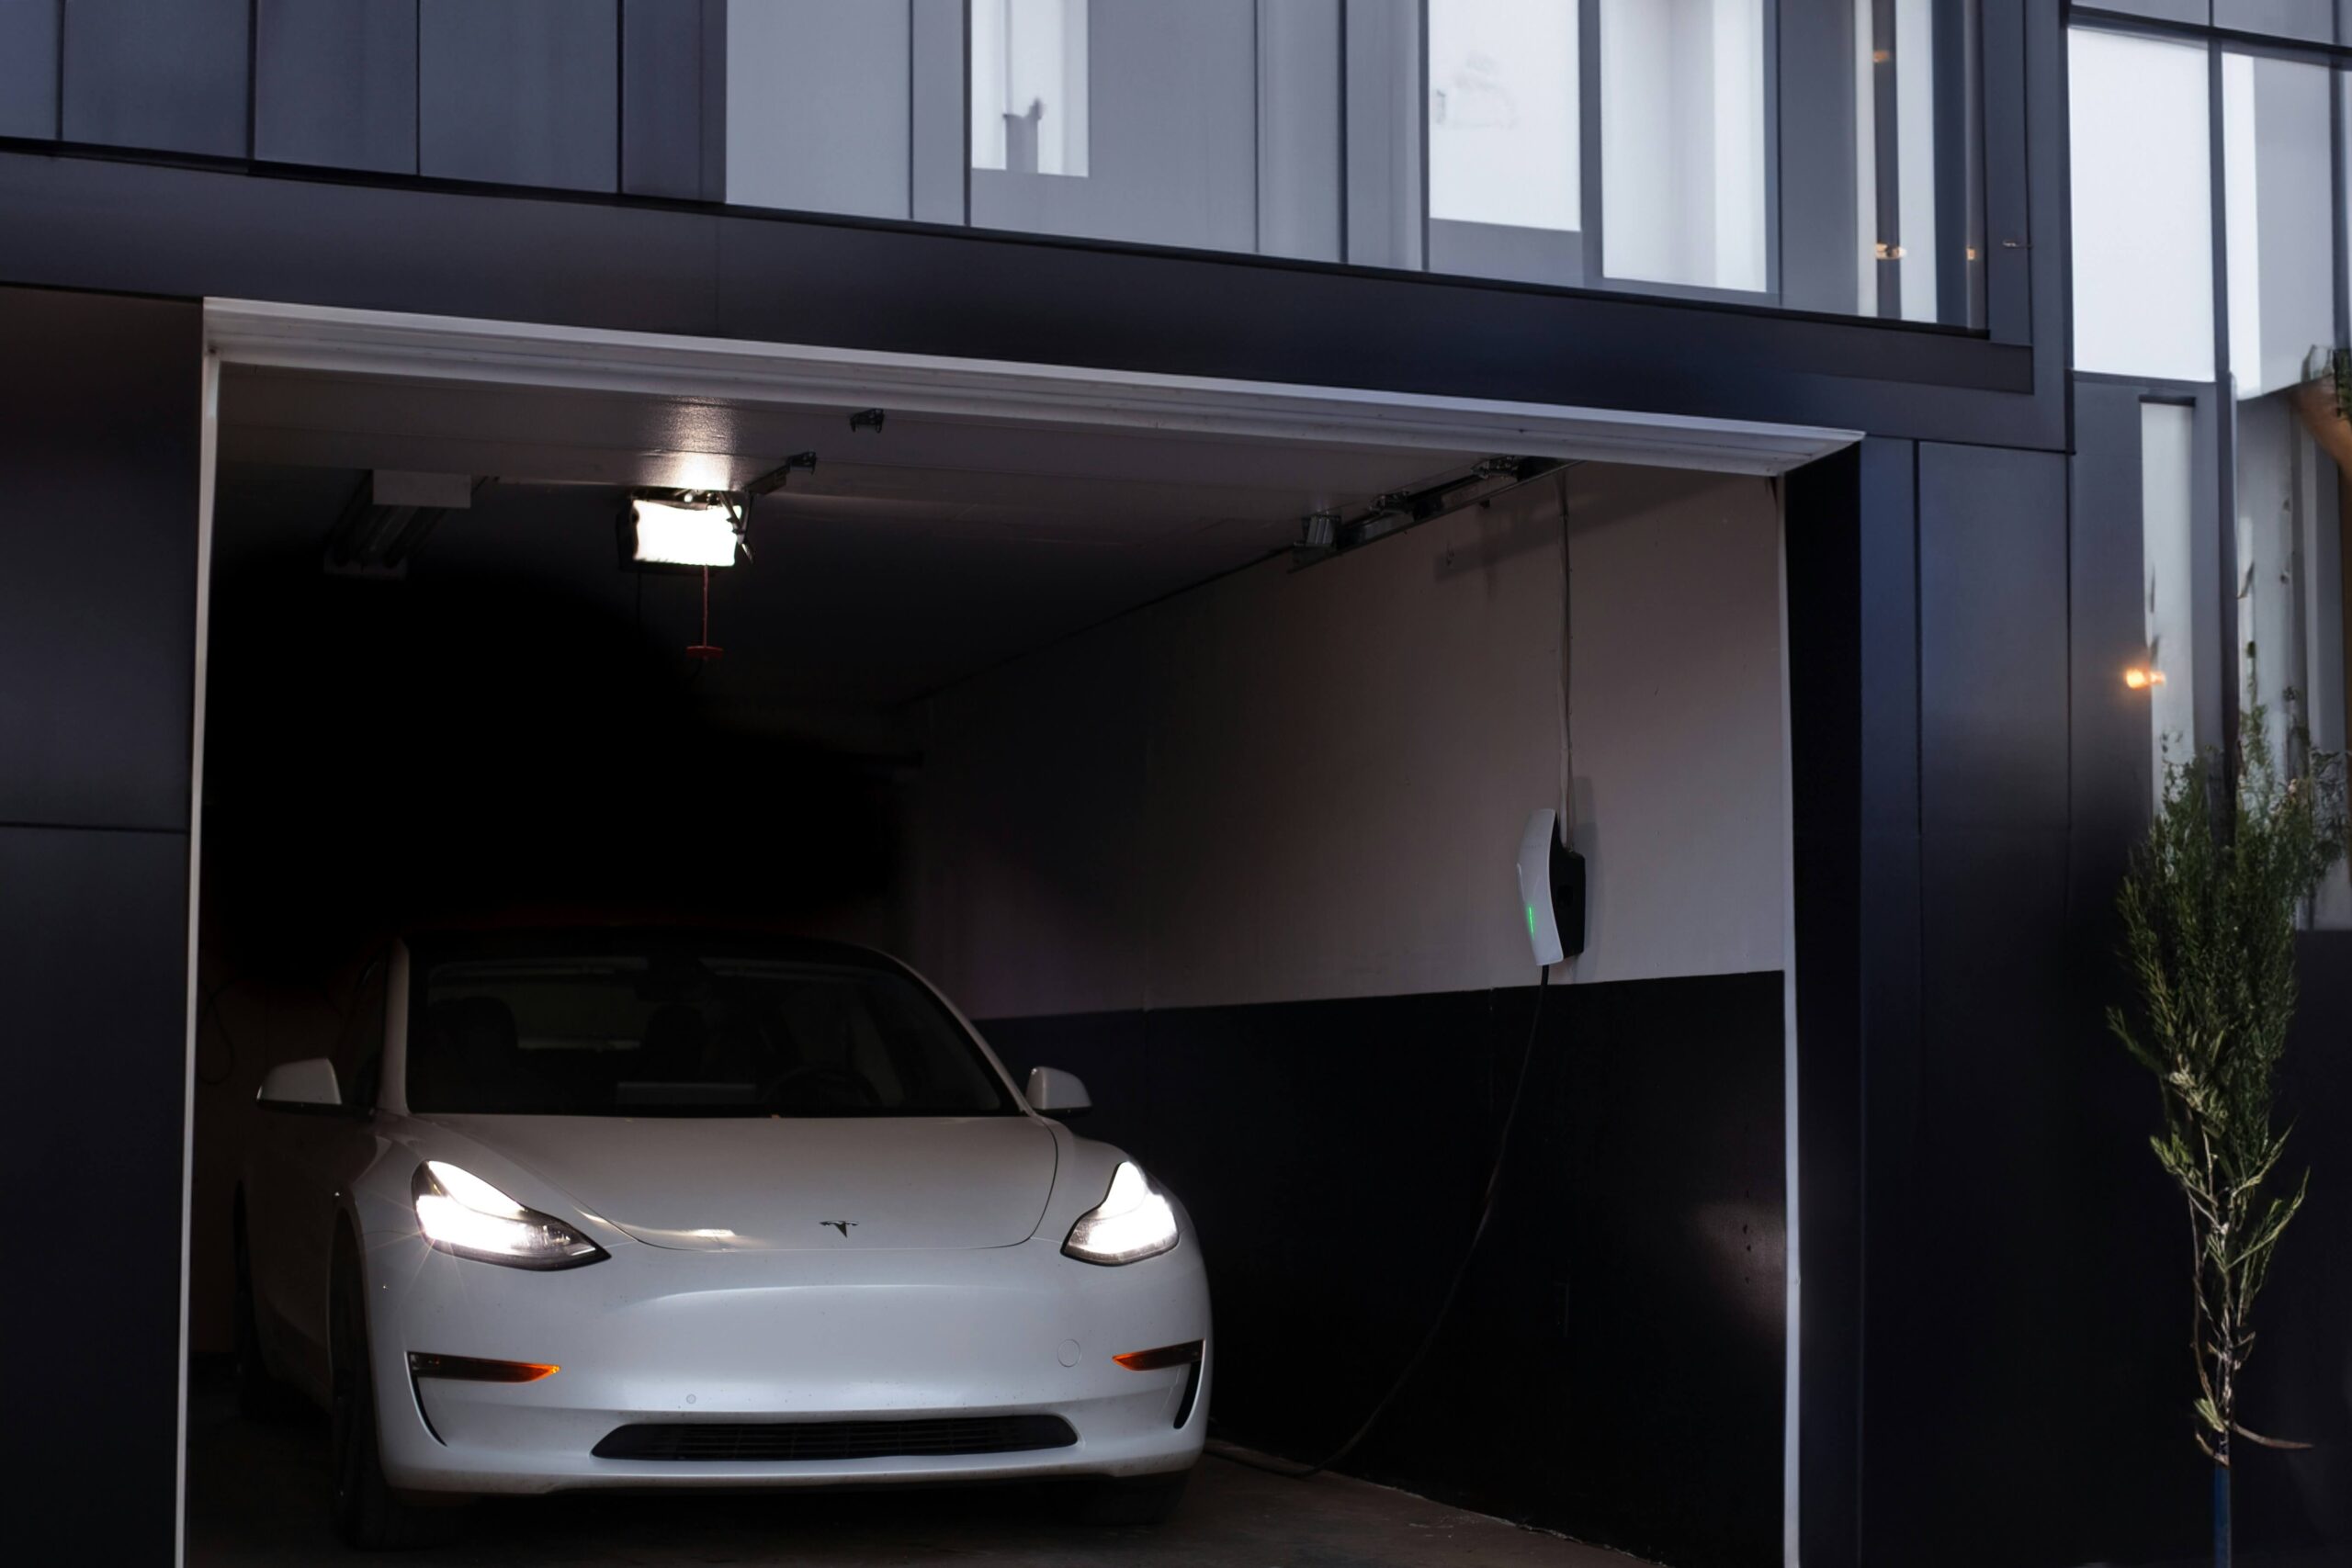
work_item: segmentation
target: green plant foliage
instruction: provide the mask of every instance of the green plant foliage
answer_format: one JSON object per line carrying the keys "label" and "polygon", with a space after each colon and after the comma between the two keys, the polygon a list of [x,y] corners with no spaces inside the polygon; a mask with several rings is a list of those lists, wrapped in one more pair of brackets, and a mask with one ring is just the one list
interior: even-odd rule
{"label": "green plant foliage", "polygon": [[2169,769],[2161,806],[2119,895],[2134,1005],[2109,1010],[2110,1029],[2159,1084],[2165,1126],[2151,1141],[2156,1158],[2188,1200],[2194,1252],[2198,1442],[2216,1462],[2227,1466],[2232,1435],[2273,1444],[2237,1422],[2238,1379],[2255,1341],[2249,1319],[2284,1231],[2302,1203],[2310,1172],[2288,1187],[2280,1172],[2289,1133],[2273,1125],[2274,1079],[2296,1000],[2294,935],[2299,910],[2346,843],[2342,757],[2312,753],[2297,739],[2301,765],[2283,772],[2268,739],[2264,708],[2250,701],[2242,726],[2242,767],[2227,802],[2213,799],[2223,769],[2212,755]]}

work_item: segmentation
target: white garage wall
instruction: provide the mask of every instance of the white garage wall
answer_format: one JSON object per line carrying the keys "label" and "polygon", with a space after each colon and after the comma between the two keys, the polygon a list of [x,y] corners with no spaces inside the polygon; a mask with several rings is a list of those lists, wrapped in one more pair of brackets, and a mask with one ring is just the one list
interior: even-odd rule
{"label": "white garage wall", "polygon": [[1575,975],[1583,982],[1777,969],[1784,964],[1786,872],[1778,504],[1767,481],[1632,468],[1579,470],[1571,486],[1572,733],[1576,772],[1576,845],[1589,858],[1590,944]]}
{"label": "white garage wall", "polygon": [[[1560,488],[1550,481],[1296,575],[1272,562],[1094,629],[933,699],[917,804],[912,958],[977,1017],[1031,1015],[1485,988],[1534,980],[1511,872],[1525,814],[1563,798],[1562,682],[1572,682],[1579,845],[1592,860],[1592,943],[1571,973],[1582,981],[1780,968],[1784,926],[1777,506],[1765,481],[1588,467],[1568,479],[1571,573],[1563,573]],[[1564,604],[1574,595],[1575,658],[1563,660]]]}

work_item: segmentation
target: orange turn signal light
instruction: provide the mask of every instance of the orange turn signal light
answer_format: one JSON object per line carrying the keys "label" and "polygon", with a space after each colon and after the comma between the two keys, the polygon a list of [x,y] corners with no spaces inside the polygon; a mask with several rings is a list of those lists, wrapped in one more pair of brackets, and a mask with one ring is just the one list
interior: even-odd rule
{"label": "orange turn signal light", "polygon": [[411,1352],[408,1359],[412,1376],[504,1383],[526,1383],[539,1381],[560,1371],[559,1365],[523,1362]]}
{"label": "orange turn signal light", "polygon": [[1114,1355],[1113,1359],[1129,1371],[1146,1371],[1197,1363],[1202,1359],[1204,1341],[1193,1341],[1170,1346]]}

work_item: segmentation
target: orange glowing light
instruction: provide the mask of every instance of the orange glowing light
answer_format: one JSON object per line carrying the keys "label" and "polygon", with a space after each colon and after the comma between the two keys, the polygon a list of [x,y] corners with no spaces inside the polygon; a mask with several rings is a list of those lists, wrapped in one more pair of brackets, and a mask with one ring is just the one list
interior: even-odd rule
{"label": "orange glowing light", "polygon": [[2128,688],[2137,691],[2165,684],[2165,677],[2161,671],[2135,667],[2125,671],[2124,681]]}
{"label": "orange glowing light", "polygon": [[539,1381],[560,1371],[560,1365],[499,1360],[415,1352],[409,1353],[411,1375],[464,1381],[511,1383],[525,1383]]}
{"label": "orange glowing light", "polygon": [[1129,1370],[1143,1371],[1196,1363],[1202,1359],[1203,1342],[1194,1341],[1151,1349],[1114,1355],[1113,1360]]}

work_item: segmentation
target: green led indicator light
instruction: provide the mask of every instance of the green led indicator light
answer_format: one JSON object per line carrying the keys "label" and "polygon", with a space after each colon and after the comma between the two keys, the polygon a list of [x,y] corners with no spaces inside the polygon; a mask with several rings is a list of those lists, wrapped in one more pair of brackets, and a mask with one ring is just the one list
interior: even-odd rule
{"label": "green led indicator light", "polygon": [[1529,932],[1531,938],[1535,937],[1537,931],[1537,922],[1536,912],[1532,905],[1528,905],[1525,911]]}

